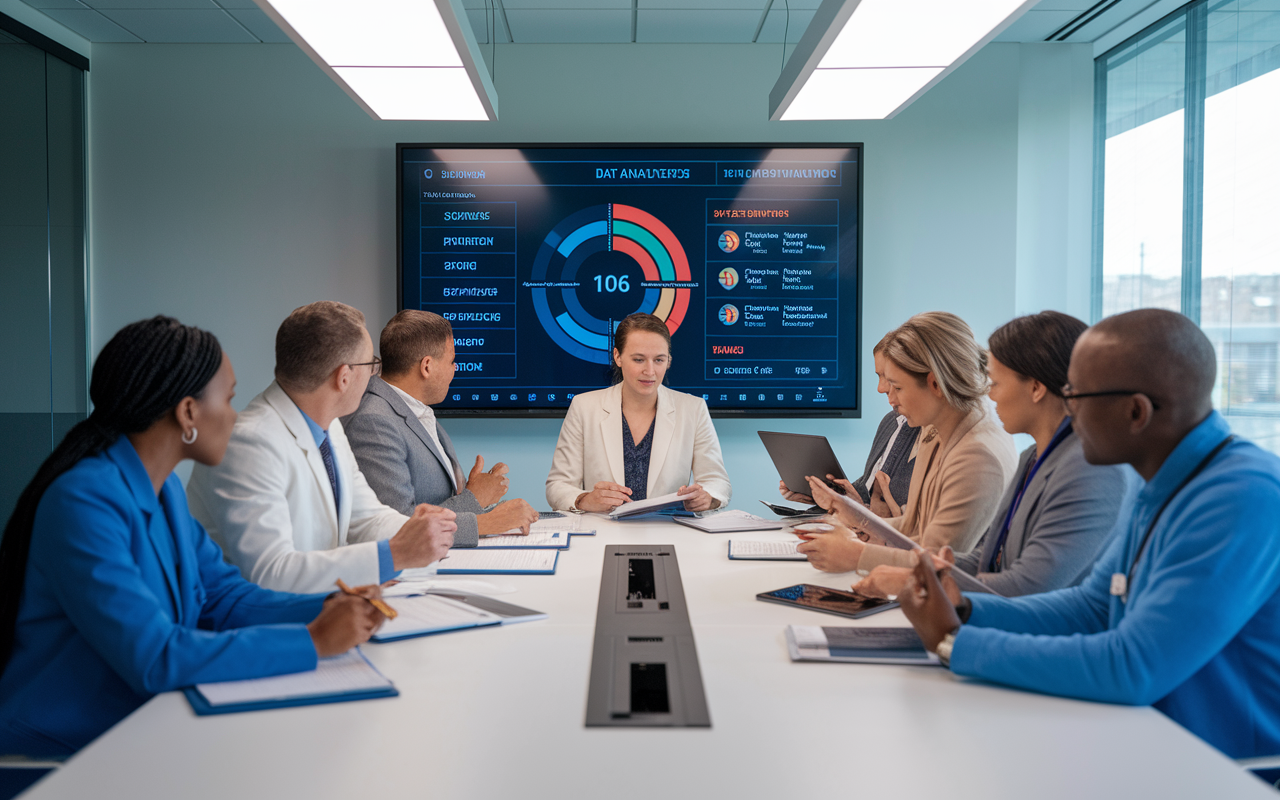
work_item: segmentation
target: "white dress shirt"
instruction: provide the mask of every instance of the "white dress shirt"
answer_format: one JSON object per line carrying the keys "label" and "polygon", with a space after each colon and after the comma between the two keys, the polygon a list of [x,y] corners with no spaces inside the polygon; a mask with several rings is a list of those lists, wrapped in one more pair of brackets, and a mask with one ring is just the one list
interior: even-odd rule
{"label": "white dress shirt", "polygon": [[[446,452],[441,443],[437,429],[437,422],[432,408],[393,384],[387,384],[403,399],[428,434],[439,453],[445,454]],[[447,470],[455,495],[458,491],[458,483],[454,468]]]}
{"label": "white dress shirt", "polygon": [[880,455],[864,485],[870,493],[873,489],[876,475],[881,471],[906,421],[905,415],[898,414],[896,421],[897,427],[891,436],[884,450]]}

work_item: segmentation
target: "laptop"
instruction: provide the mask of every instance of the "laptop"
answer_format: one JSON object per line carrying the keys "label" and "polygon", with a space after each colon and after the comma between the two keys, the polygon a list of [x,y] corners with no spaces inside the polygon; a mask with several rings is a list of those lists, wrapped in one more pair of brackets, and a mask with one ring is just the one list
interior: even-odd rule
{"label": "laptop", "polygon": [[805,476],[812,475],[821,479],[837,493],[845,494],[843,487],[824,477],[829,474],[843,479],[847,477],[825,436],[763,431],[757,431],[783,482],[790,491],[806,495],[812,493]]}

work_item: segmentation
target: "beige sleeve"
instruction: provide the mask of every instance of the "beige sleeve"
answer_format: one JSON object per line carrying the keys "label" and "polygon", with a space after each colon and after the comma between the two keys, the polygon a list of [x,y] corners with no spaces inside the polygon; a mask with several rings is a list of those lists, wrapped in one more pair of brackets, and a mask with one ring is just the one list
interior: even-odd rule
{"label": "beige sleeve", "polygon": [[[940,483],[937,503],[929,518],[919,520],[920,537],[911,536],[924,547],[935,551],[949,544],[958,556],[970,552],[980,540],[990,523],[1005,488],[1005,470],[998,455],[983,443],[975,441],[964,445],[952,452],[937,479]],[[909,552],[869,544],[859,562],[858,570],[869,570],[881,564],[910,567],[916,562]]]}
{"label": "beige sleeve", "polygon": [[576,397],[571,403],[562,425],[549,474],[546,481],[546,497],[551,509],[558,511],[570,511],[578,496],[584,492],[585,466],[583,413]]}

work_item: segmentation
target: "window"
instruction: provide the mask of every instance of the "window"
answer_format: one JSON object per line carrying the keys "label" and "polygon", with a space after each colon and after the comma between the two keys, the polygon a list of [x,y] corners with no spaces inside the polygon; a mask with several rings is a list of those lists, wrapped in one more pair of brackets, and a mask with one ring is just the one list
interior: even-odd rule
{"label": "window", "polygon": [[1272,450],[1280,451],[1280,317],[1280,101],[1280,3],[1275,0],[1200,0],[1186,6],[1097,59],[1094,280],[1094,318],[1141,307],[1161,307],[1180,311],[1198,322],[1217,348],[1219,369],[1214,405],[1227,416],[1236,430]]}

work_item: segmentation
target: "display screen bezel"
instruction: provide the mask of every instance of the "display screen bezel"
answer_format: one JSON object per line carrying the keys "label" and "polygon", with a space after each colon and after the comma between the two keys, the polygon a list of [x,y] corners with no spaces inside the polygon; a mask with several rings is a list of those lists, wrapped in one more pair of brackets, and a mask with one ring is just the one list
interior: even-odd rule
{"label": "display screen bezel", "polygon": [[[861,418],[863,274],[863,184],[865,147],[862,142],[847,143],[817,142],[655,143],[641,142],[581,143],[396,143],[396,309],[403,310],[404,233],[403,228],[404,200],[404,150],[429,149],[504,150],[540,149],[597,149],[606,150],[629,148],[657,150],[668,149],[722,149],[731,148],[754,149],[781,148],[796,150],[816,150],[837,148],[853,150],[858,165],[855,192],[856,199],[855,280],[856,285],[854,343],[854,407],[790,408],[728,408],[708,406],[712,418],[770,419],[811,418]],[[442,406],[434,410],[437,416],[459,418],[564,418],[568,407],[519,407],[463,409]]]}

